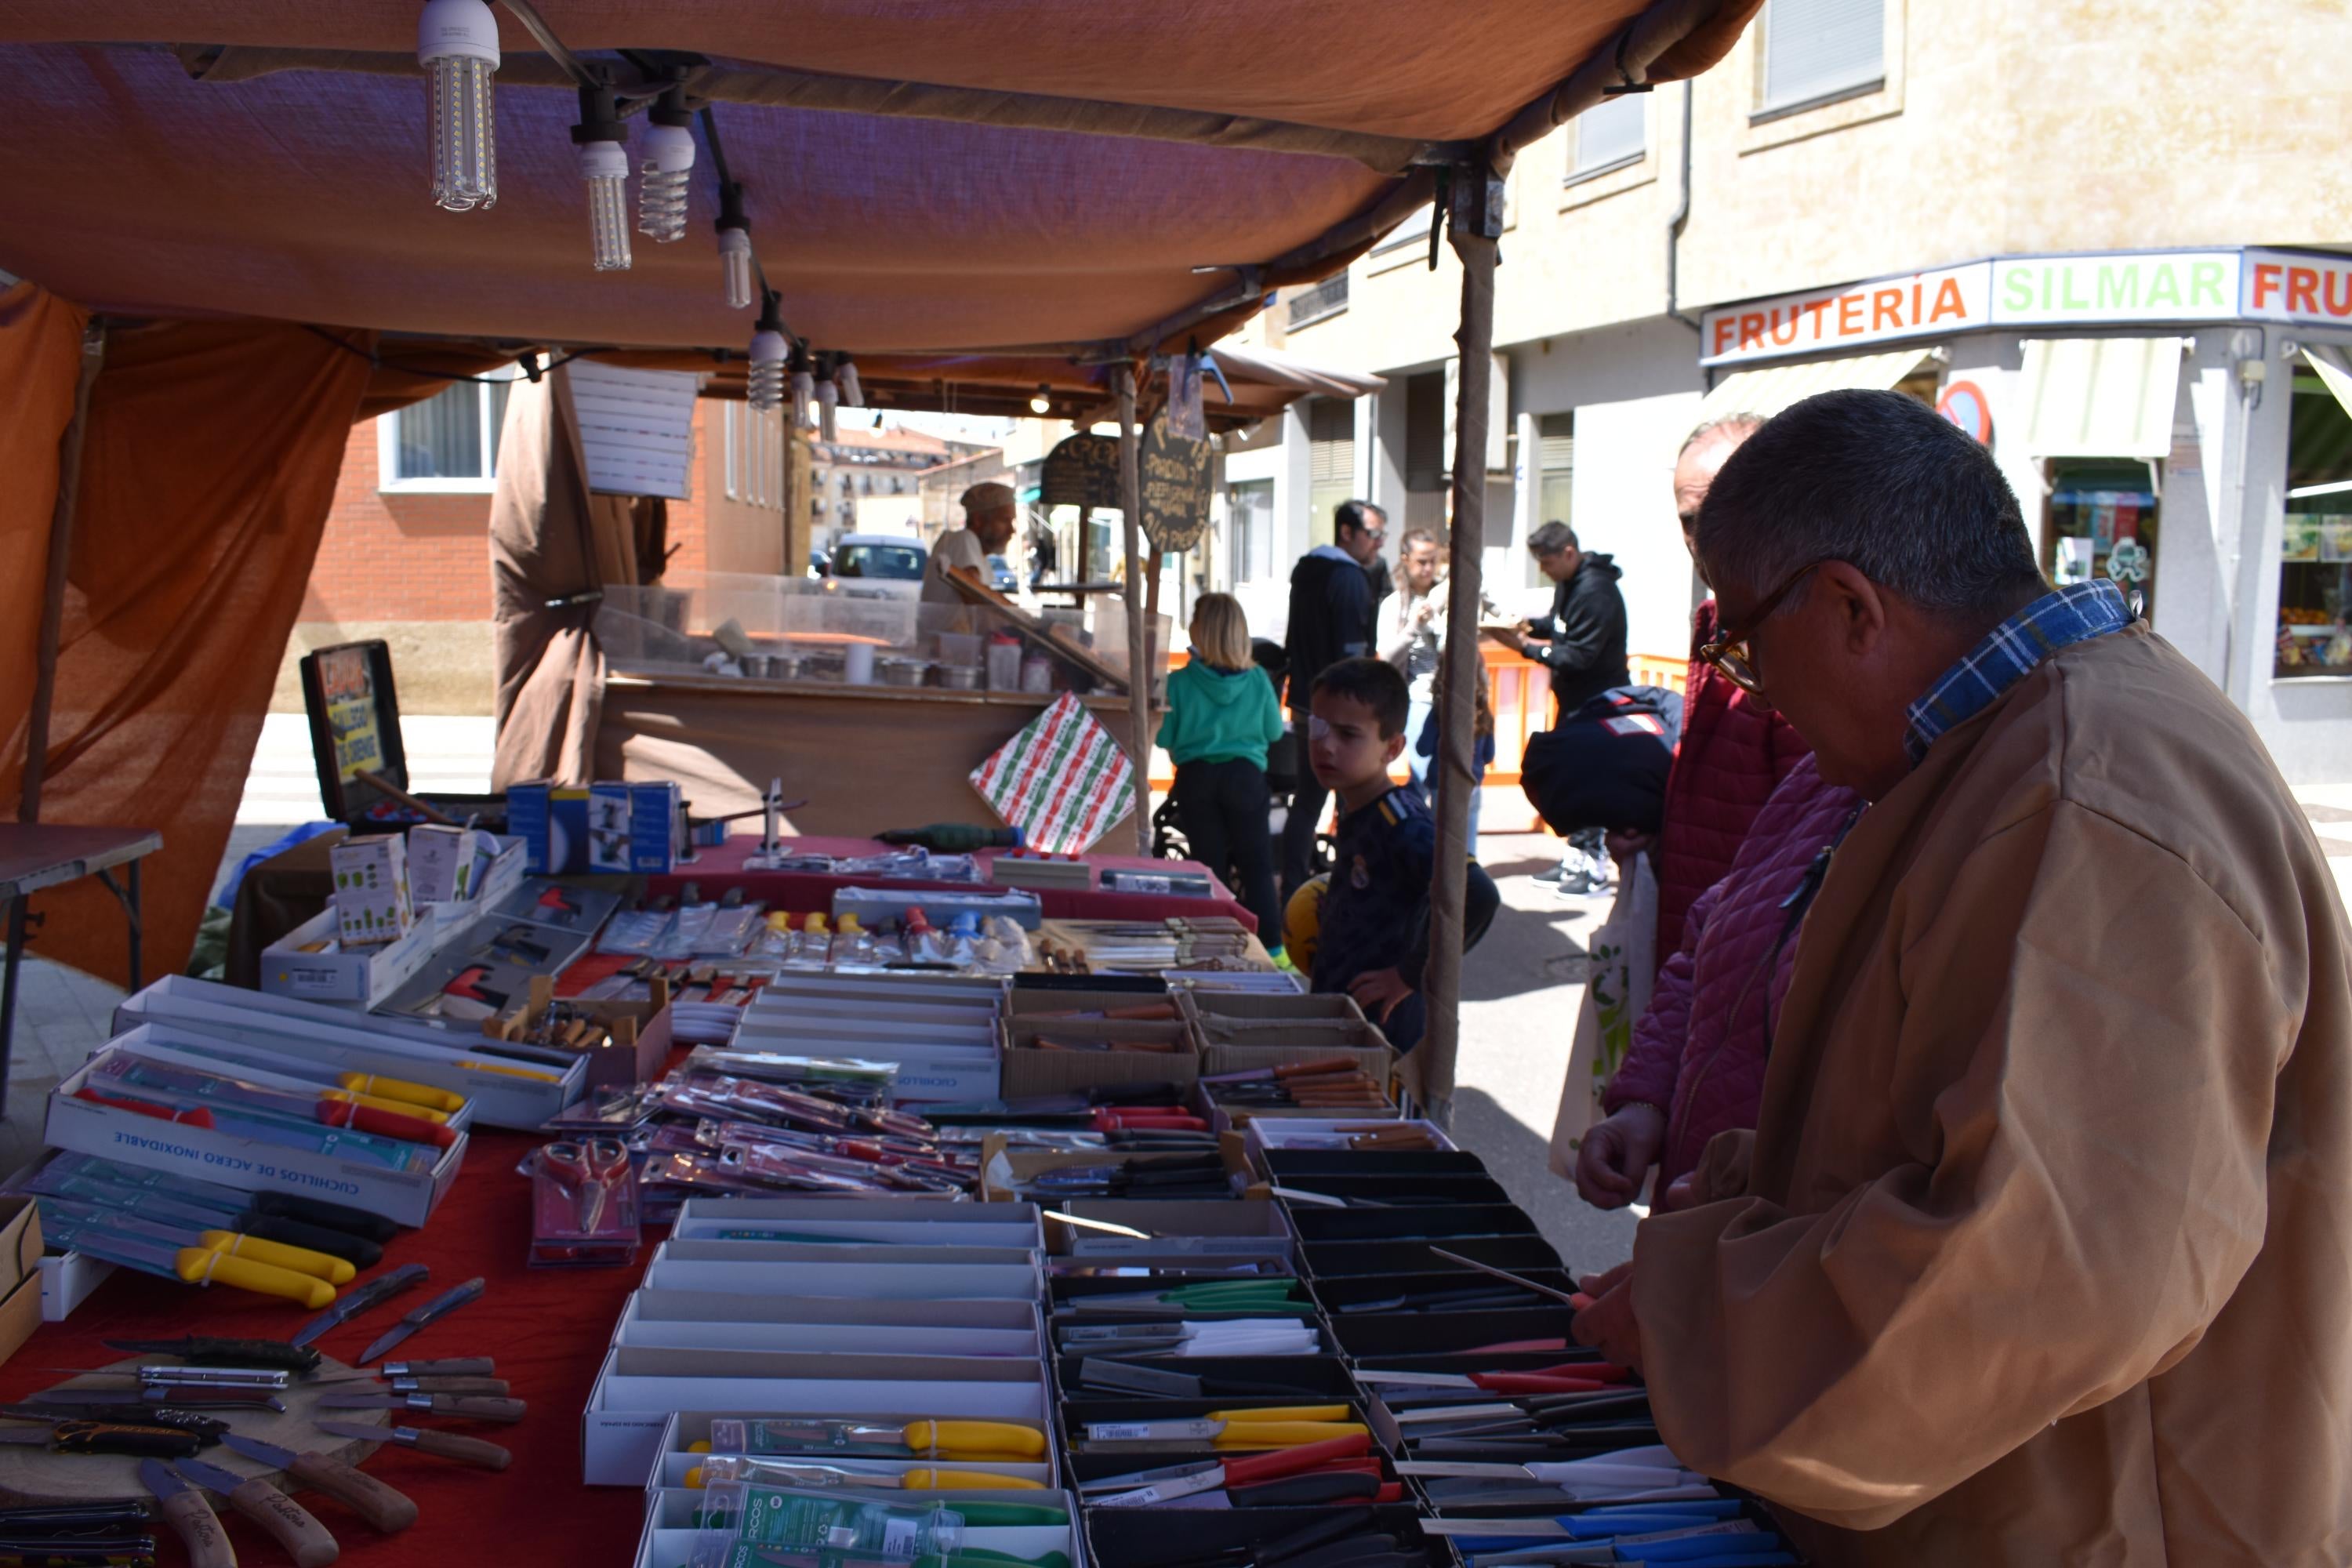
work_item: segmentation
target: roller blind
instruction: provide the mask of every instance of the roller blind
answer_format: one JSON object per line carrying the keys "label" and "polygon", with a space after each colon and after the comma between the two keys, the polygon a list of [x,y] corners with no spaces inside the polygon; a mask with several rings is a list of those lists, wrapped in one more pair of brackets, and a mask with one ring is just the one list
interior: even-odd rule
{"label": "roller blind", "polygon": [[1761,109],[1768,110],[1799,104],[1883,79],[1885,32],[1884,0],[1769,0],[1763,21]]}
{"label": "roller blind", "polygon": [[1644,150],[1648,94],[1628,93],[1608,100],[1576,118],[1573,174],[1586,174],[1641,157]]}

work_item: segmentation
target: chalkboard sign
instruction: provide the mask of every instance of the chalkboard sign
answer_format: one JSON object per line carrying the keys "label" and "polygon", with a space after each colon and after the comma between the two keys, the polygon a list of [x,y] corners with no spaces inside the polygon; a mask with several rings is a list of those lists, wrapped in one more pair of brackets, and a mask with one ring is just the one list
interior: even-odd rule
{"label": "chalkboard sign", "polygon": [[1066,438],[1048,454],[1043,465],[1040,502],[1046,507],[1070,505],[1087,509],[1118,509],[1121,505],[1118,445],[1116,438],[1082,434]]}
{"label": "chalkboard sign", "polygon": [[1208,526],[1211,487],[1211,454],[1207,442],[1172,434],[1164,409],[1145,430],[1140,446],[1140,525],[1155,549],[1161,552],[1184,552],[1197,544]]}

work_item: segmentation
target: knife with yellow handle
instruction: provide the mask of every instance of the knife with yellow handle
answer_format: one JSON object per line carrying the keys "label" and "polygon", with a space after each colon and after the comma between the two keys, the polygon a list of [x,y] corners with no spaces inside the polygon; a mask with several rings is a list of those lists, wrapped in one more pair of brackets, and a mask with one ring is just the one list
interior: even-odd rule
{"label": "knife with yellow handle", "polygon": [[202,1245],[216,1252],[321,1279],[332,1287],[351,1282],[357,1271],[349,1260],[311,1250],[227,1230],[205,1230],[201,1235]]}
{"label": "knife with yellow handle", "polygon": [[366,1107],[440,1124],[448,1123],[450,1114],[436,1109],[372,1094],[341,1089],[320,1089],[320,1098],[324,1100],[354,1103]]}
{"label": "knife with yellow handle", "polygon": [[377,1075],[349,1072],[338,1074],[337,1082],[342,1089],[453,1114],[465,1107],[465,1098],[447,1089]]}
{"label": "knife with yellow handle", "polygon": [[295,1300],[315,1310],[335,1300],[336,1287],[316,1275],[296,1271],[205,1247],[189,1247],[176,1250],[175,1272],[182,1280],[194,1284],[223,1284],[251,1292]]}

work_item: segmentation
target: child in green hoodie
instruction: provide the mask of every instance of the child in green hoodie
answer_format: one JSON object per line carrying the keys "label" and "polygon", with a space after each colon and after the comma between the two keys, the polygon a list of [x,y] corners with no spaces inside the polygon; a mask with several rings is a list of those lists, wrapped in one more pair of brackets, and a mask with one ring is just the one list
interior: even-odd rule
{"label": "child in green hoodie", "polygon": [[1278,958],[1283,929],[1276,897],[1269,827],[1270,798],[1265,768],[1269,745],[1284,733],[1284,720],[1270,679],[1253,659],[1246,617],[1239,602],[1227,594],[1208,594],[1197,601],[1190,628],[1191,660],[1170,676],[1166,690],[1167,710],[1157,739],[1174,764],[1173,795],[1193,857],[1220,878],[1234,878],[1241,900],[1257,919],[1259,937]]}

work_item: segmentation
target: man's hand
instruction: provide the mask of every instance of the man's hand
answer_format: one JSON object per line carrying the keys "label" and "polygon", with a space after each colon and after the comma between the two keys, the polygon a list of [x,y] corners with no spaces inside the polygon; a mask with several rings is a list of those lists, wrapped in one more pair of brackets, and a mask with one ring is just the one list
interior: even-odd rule
{"label": "man's hand", "polygon": [[1487,629],[1486,634],[1502,645],[1524,655],[1527,651],[1527,625],[1523,622],[1518,628],[1492,627]]}
{"label": "man's hand", "polygon": [[1614,828],[1607,831],[1604,840],[1607,851],[1612,859],[1622,868],[1636,857],[1652,849],[1658,841],[1657,834],[1631,828]]}
{"label": "man's hand", "polygon": [[1575,1176],[1578,1190],[1586,1202],[1600,1209],[1622,1207],[1634,1197],[1664,1143],[1666,1121],[1654,1106],[1632,1105],[1616,1111],[1589,1130],[1581,1140]]}
{"label": "man's hand", "polygon": [[1606,1359],[1639,1373],[1643,1370],[1643,1351],[1640,1326],[1634,1315],[1632,1298],[1632,1262],[1628,1262],[1604,1273],[1581,1279],[1580,1290],[1572,1300],[1577,1309],[1571,1326],[1571,1337],[1580,1344],[1600,1350]]}
{"label": "man's hand", "polygon": [[1413,988],[1405,983],[1397,968],[1391,967],[1359,974],[1348,986],[1349,993],[1375,1022],[1385,1024],[1397,1005],[1412,994]]}

